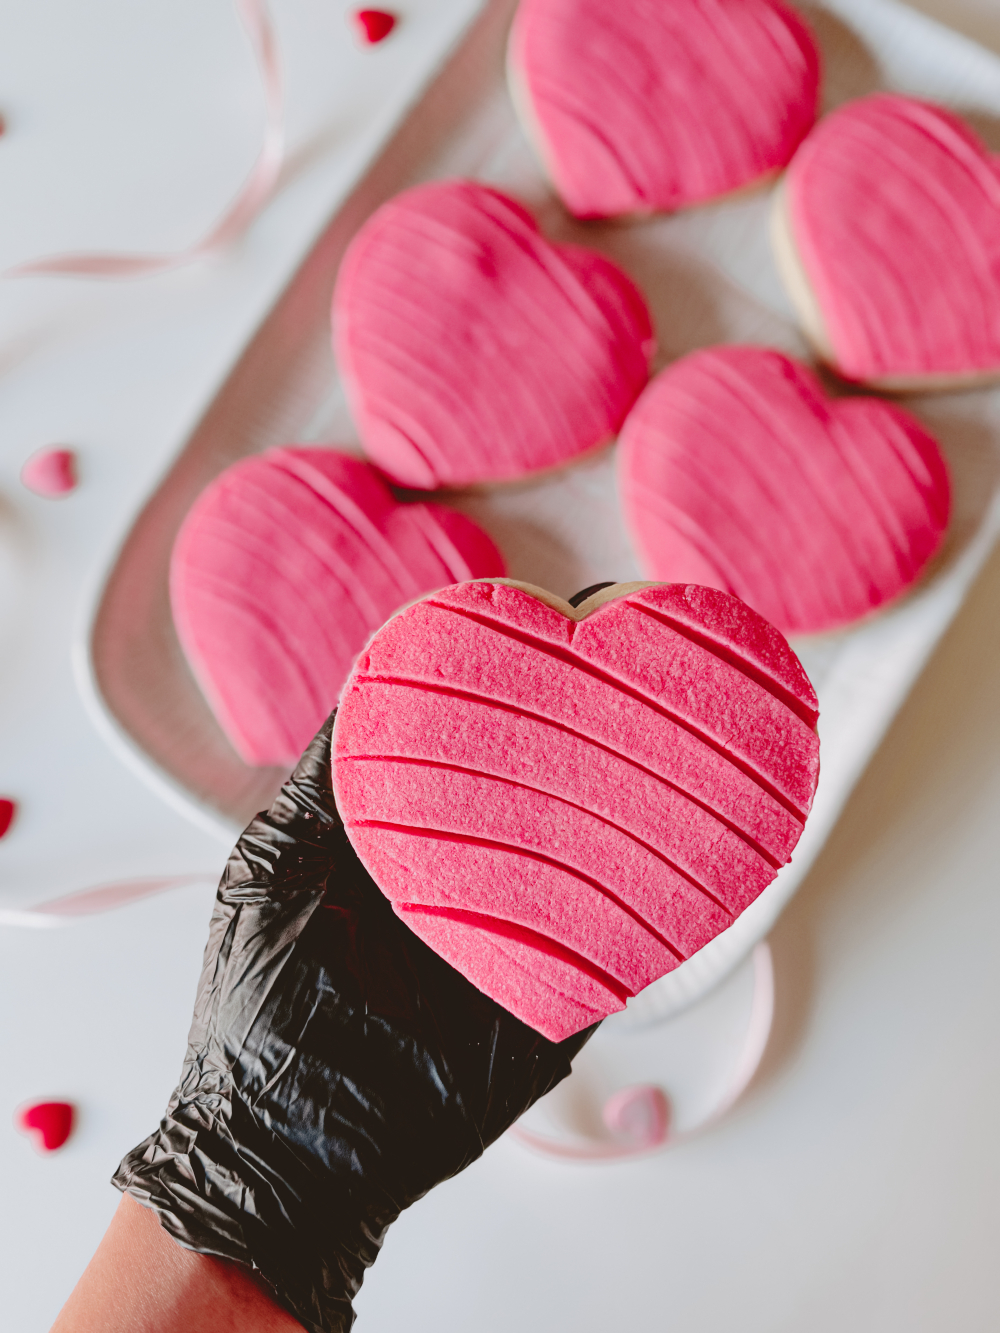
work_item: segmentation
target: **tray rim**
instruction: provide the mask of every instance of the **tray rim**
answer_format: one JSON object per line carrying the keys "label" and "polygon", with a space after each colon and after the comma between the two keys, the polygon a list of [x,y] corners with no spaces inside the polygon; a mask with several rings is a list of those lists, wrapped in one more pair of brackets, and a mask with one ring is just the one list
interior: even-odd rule
{"label": "tray rim", "polygon": [[[833,799],[811,818],[794,859],[731,927],[653,987],[661,988],[661,998],[642,992],[645,1003],[619,1017],[640,1025],[675,1015],[700,998],[738,966],[757,940],[764,937],[810,870],[869,763],[922,670],[939,645],[1000,536],[1000,494],[998,490],[969,540],[946,569],[906,599],[900,609],[934,600],[940,603],[935,634],[918,639],[897,661],[894,678],[884,693],[883,705]],[[266,315],[252,331],[191,432],[179,446],[172,460],[83,596],[71,653],[74,677],[84,708],[99,734],[123,763],[170,807],[229,847],[242,826],[201,799],[148,754],[122,723],[102,691],[93,649],[96,627],[107,590],[127,544],[165,480],[175,468],[295,285],[304,267],[344,217],[361,208],[365,217],[382,199],[368,205],[362,201],[406,137],[428,100],[436,95],[451,69],[461,64],[468,49],[491,24],[509,21],[516,0],[489,0],[431,76],[429,83],[373,158],[364,165],[351,189],[311,242]],[[967,37],[891,0],[875,0],[875,8],[904,15],[918,27],[938,29],[1000,68],[1000,58]],[[821,7],[844,20],[855,19],[860,7],[852,0],[822,0]],[[900,608],[891,608],[878,617],[879,623],[899,615]]]}

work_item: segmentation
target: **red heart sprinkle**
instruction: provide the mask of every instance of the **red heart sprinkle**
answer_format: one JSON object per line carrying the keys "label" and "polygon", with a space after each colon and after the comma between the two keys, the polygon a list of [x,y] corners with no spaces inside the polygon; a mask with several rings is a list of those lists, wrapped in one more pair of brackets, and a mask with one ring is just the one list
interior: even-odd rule
{"label": "red heart sprinkle", "polygon": [[376,44],[384,40],[396,26],[397,20],[396,16],[389,12],[373,9],[363,9],[355,12],[353,16],[356,29],[362,40],[369,44]]}
{"label": "red heart sprinkle", "polygon": [[702,349],[670,365],[643,393],[621,431],[618,456],[623,509],[640,561],[649,577],[716,587],[746,601],[785,634],[825,632],[853,622],[905,594],[941,545],[949,519],[950,489],[947,468],[934,438],[913,418],[894,405],[872,398],[829,399],[818,378],[805,366],[772,349],[730,346]]}
{"label": "red heart sprinkle", "polygon": [[6,834],[12,824],[16,810],[16,805],[14,801],[8,798],[0,798],[0,839]]}
{"label": "red heart sprinkle", "polygon": [[72,1132],[74,1117],[74,1106],[66,1102],[41,1102],[23,1109],[18,1116],[18,1125],[24,1132],[32,1134],[39,1149],[49,1152],[57,1150],[65,1144]]}
{"label": "red heart sprinkle", "polygon": [[613,1134],[631,1141],[636,1148],[653,1148],[665,1142],[670,1121],[670,1103],[661,1087],[644,1084],[625,1088],[614,1094],[604,1105],[602,1117],[607,1127]]}

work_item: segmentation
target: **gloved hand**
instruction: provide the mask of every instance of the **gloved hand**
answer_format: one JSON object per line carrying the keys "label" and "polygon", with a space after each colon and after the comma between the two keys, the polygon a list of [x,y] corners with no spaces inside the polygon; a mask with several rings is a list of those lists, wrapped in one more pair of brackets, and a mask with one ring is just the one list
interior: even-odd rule
{"label": "gloved hand", "polygon": [[267,813],[254,819],[236,844],[219,887],[181,1080],[158,1130],[124,1158],[113,1183],[158,1213],[162,1225],[182,1246],[252,1265],[273,1288],[277,1299],[310,1330],[343,1333],[354,1322],[351,1301],[399,1211],[472,1162],[534,1102],[570,1072],[570,1061],[595,1029],[553,1044],[488,999],[426,946],[399,920],[352,850],[334,804],[330,773],[331,716]]}

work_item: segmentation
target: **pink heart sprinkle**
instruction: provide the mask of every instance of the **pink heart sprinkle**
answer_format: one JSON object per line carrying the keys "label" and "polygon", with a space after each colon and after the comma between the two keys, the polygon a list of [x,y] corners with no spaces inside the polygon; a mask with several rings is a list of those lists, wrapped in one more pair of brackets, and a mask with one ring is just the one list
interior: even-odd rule
{"label": "pink heart sprinkle", "polygon": [[72,1133],[74,1118],[74,1106],[66,1102],[51,1101],[34,1104],[22,1110],[18,1116],[18,1127],[24,1132],[31,1134],[38,1148],[47,1152],[55,1151],[64,1145]]}
{"label": "pink heart sprinkle", "polygon": [[626,999],[675,967],[728,927],[789,861],[811,806],[818,773],[815,694],[796,656],[773,627],[733,596],[692,585],[634,585],[575,619],[568,604],[551,605],[538,588],[484,580],[457,585],[415,603],[381,628],[360,656],[344,689],[334,731],[333,784],[351,844],[402,921],[473,984],[546,1037],[557,1041],[624,1007]]}
{"label": "pink heart sprinkle", "polygon": [[0,798],[0,839],[6,834],[11,826],[16,812],[16,803],[12,800],[8,798]]}
{"label": "pink heart sprinkle", "polygon": [[356,28],[362,40],[367,44],[376,44],[384,40],[392,31],[398,22],[396,16],[390,12],[373,9],[356,10],[353,16]]}
{"label": "pink heart sprinkle", "polygon": [[614,1134],[630,1141],[637,1148],[651,1148],[661,1145],[666,1139],[669,1125],[670,1107],[663,1089],[655,1085],[636,1085],[621,1090],[608,1099],[603,1108],[602,1117],[608,1129]]}
{"label": "pink heart sprinkle", "polygon": [[41,496],[48,498],[57,498],[72,492],[77,486],[76,456],[73,449],[50,447],[41,450],[30,457],[23,466],[20,475],[22,483],[26,488]]}

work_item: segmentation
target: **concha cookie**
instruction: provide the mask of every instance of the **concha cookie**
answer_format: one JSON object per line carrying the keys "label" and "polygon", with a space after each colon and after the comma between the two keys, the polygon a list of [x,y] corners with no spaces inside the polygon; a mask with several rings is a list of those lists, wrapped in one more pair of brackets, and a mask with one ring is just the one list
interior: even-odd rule
{"label": "concha cookie", "polygon": [[877,94],[846,105],[823,120],[794,157],[776,200],[772,231],[780,269],[805,328],[820,355],[845,378],[889,390],[947,389],[1000,376],[1000,161],[962,120],[943,108],[901,95]]}
{"label": "concha cookie", "polygon": [[627,523],[644,571],[651,577],[710,585],[740,597],[786,634],[826,631],[864,617],[906,592],[941,545],[950,513],[949,475],[936,441],[917,420],[894,405],[868,398],[829,399],[812,371],[774,350],[729,345],[696,352],[675,363],[652,381],[624,425],[619,446],[620,489]]}
{"label": "concha cookie", "polygon": [[333,733],[333,787],[349,838],[369,872],[408,926],[470,981],[544,1036],[557,1041],[622,1008],[627,998],[678,965],[732,923],[790,859],[810,809],[818,776],[817,699],[800,663],[778,632],[736,598],[706,588],[635,584],[606,587],[575,607],[530,585],[492,580],[466,583],[419,601],[388,622],[360,656],[344,690]]}
{"label": "concha cookie", "polygon": [[407,190],[376,212],[355,237],[343,261],[333,300],[334,347],[352,411],[368,455],[397,485],[423,489],[511,481],[538,470],[555,468],[612,438],[647,379],[654,343],[650,315],[638,289],[610,259],[582,247],[549,243],[525,207],[494,190],[471,181],[447,181]]}
{"label": "concha cookie", "polygon": [[331,449],[280,448],[236,463],[209,485],[190,510],[175,541],[170,568],[170,594],[174,621],[185,655],[221,727],[243,760],[252,765],[293,764],[334,706],[351,665],[373,631],[404,603],[445,585],[505,571],[503,559],[487,535],[463,515],[435,504],[399,504],[371,466]]}
{"label": "concha cookie", "polygon": [[673,210],[737,191],[782,169],[816,120],[820,84],[820,60],[812,34],[801,17],[778,0],[521,0],[511,33],[508,66],[512,96],[526,130],[567,208],[578,217],[605,217]]}

